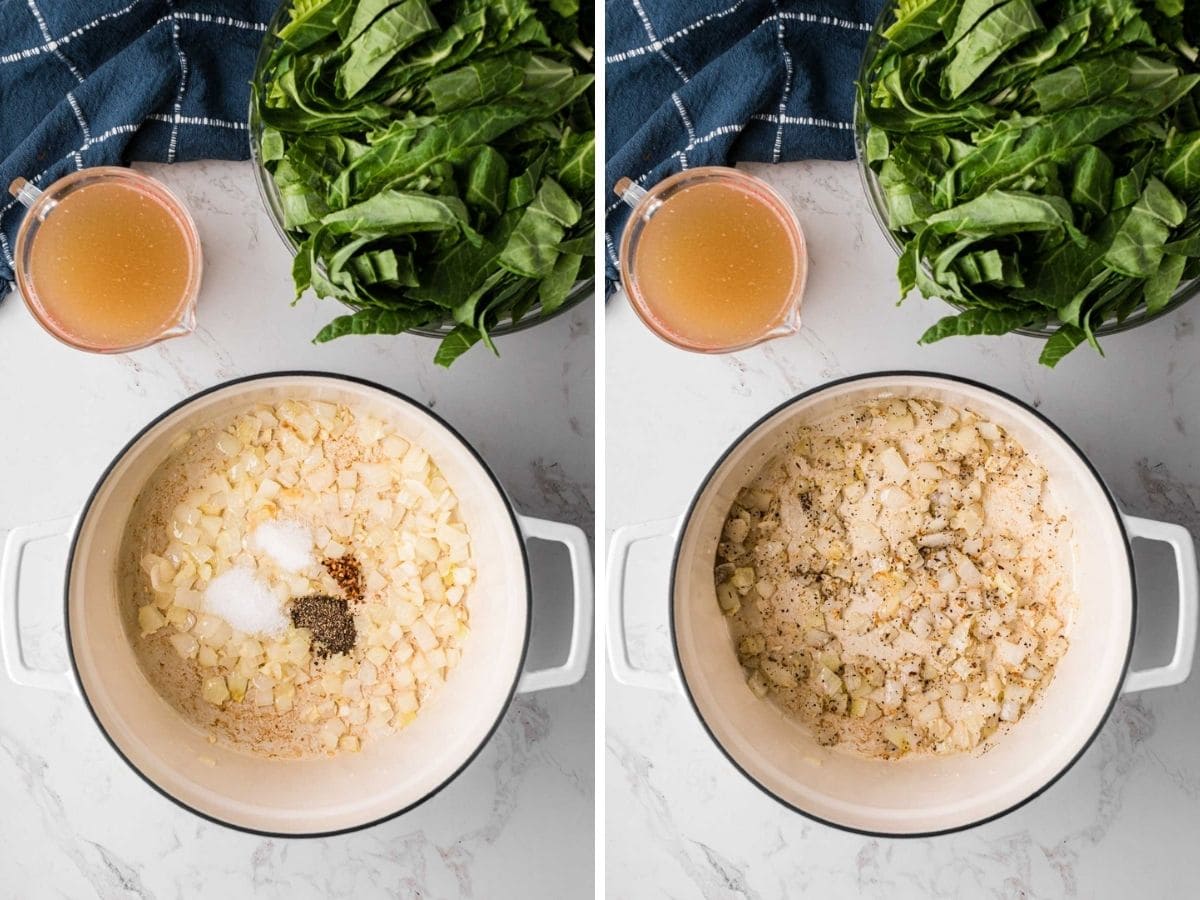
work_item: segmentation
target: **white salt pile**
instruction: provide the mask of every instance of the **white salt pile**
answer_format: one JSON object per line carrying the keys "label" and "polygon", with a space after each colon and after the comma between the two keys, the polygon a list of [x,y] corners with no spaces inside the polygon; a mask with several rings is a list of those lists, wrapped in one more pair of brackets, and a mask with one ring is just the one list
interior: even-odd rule
{"label": "white salt pile", "polygon": [[310,529],[300,522],[288,519],[280,519],[263,523],[254,531],[252,539],[255,546],[266,554],[282,569],[290,573],[299,573],[315,564],[313,538]]}
{"label": "white salt pile", "polygon": [[277,597],[264,582],[257,578],[251,568],[237,567],[226,571],[211,581],[202,595],[204,610],[225,620],[233,628],[247,634],[278,634],[285,629],[288,621]]}

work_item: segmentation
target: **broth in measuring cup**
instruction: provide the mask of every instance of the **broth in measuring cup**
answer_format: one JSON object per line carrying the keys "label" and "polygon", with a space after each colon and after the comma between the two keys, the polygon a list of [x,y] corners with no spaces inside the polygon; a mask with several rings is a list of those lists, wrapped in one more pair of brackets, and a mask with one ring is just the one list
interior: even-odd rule
{"label": "broth in measuring cup", "polygon": [[174,335],[190,332],[194,326],[193,307],[200,277],[200,249],[194,226],[181,204],[155,181],[124,169],[90,169],[65,177],[42,193],[21,182],[13,186],[20,199],[32,201],[17,242],[17,277],[25,300],[39,322],[58,339],[81,349],[106,352],[134,349]]}
{"label": "broth in measuring cup", "polygon": [[756,179],[728,169],[696,169],[667,180],[648,193],[635,195],[638,203],[622,244],[622,276],[631,301],[644,322],[659,336],[686,349],[708,352],[733,350],[794,331],[798,325],[797,308],[805,277],[806,262],[803,239],[794,217],[778,197]]}

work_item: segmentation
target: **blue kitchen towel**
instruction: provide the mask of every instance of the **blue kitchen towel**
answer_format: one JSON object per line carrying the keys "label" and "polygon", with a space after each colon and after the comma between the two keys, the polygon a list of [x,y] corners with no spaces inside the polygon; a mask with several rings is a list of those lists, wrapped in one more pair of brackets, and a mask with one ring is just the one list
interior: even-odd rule
{"label": "blue kitchen towel", "polygon": [[611,285],[617,277],[617,246],[629,211],[612,193],[621,176],[649,186],[685,168],[748,161],[777,162],[804,159],[850,159],[854,155],[852,125],[854,84],[866,40],[884,0],[606,0],[606,187],[605,206],[606,270]]}
{"label": "blue kitchen towel", "polygon": [[23,211],[6,193],[11,180],[23,175],[41,188],[76,168],[144,161],[171,162],[205,158],[244,159],[249,156],[246,120],[253,64],[277,0],[0,0],[0,298],[9,291],[13,277],[13,244]]}

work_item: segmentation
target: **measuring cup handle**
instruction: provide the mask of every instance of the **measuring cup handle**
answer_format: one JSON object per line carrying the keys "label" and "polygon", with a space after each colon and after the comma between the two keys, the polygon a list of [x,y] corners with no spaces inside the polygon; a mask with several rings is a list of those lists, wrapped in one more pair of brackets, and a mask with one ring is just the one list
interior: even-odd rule
{"label": "measuring cup handle", "polygon": [[20,637],[19,594],[20,571],[25,550],[29,544],[39,540],[62,536],[69,533],[74,519],[65,517],[46,522],[17,527],[8,532],[0,562],[0,656],[9,679],[18,685],[67,693],[74,692],[74,681],[70,671],[50,672],[34,669],[26,663]]}
{"label": "measuring cup handle", "polygon": [[614,186],[614,192],[629,208],[636,208],[648,192],[626,176],[618,180]]}
{"label": "measuring cup handle", "polygon": [[30,208],[43,192],[31,182],[22,177],[17,177],[10,184],[8,189],[11,196],[24,207]]}
{"label": "measuring cup handle", "polygon": [[1125,525],[1130,537],[1159,541],[1170,545],[1175,557],[1178,586],[1178,602],[1179,608],[1175,646],[1171,660],[1166,665],[1138,671],[1129,670],[1122,688],[1123,694],[1180,684],[1188,678],[1191,670],[1200,614],[1200,582],[1193,539],[1187,529],[1179,525],[1131,516],[1124,516]]}

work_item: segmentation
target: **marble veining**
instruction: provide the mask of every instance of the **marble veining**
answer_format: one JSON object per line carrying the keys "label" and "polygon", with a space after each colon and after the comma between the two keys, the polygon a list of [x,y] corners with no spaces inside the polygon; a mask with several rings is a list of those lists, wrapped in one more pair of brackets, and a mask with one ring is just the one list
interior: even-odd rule
{"label": "marble veining", "polygon": [[[245,835],[202,821],[155,793],[117,758],[86,713],[81,699],[15,687],[0,674],[0,898],[134,898],[255,897],[583,898],[593,896],[593,677],[576,687],[517,697],[493,739],[460,777],[431,801],[404,816],[364,832],[322,840],[278,840]],[[121,357],[90,356],[59,345],[37,327],[15,294],[0,306],[0,379],[5,385],[6,438],[0,452],[0,530],[76,512],[103,468],[133,433],[163,409],[197,390],[236,376],[278,369],[323,369],[377,380],[425,402],[459,429],[491,465],[521,512],[593,527],[594,315],[589,303],[546,325],[501,339],[499,361],[480,348],[447,372],[432,365],[435,342],[418,337],[352,338],[315,347],[310,338],[339,308],[308,296],[291,309],[290,256],[261,208],[249,163],[201,163],[147,168],[181,194],[195,215],[206,255],[197,334]],[[62,540],[33,545],[22,613],[32,657],[48,669],[65,666],[61,620],[61,571],[66,548]],[[566,617],[549,615],[559,633],[534,633],[533,657],[551,659],[564,649]],[[548,592],[535,598],[535,615],[565,601],[563,572],[550,571]]]}
{"label": "marble veining", "polygon": [[[683,697],[625,688],[608,677],[605,750],[608,895],[619,898],[886,898],[890,900],[1169,898],[1194,896],[1200,884],[1200,674],[1181,686],[1123,697],[1090,750],[1056,785],[1018,811],[980,828],[936,839],[890,840],[849,835],[792,813],[744,780],[713,745]],[[1102,340],[1107,359],[1083,348],[1051,371],[1037,365],[1038,343],[1023,337],[956,339],[921,348],[915,340],[946,308],[915,297],[896,308],[895,256],[870,216],[853,163],[799,163],[748,168],[768,179],[797,210],[812,258],[801,333],[728,357],[685,355],[649,335],[619,295],[607,305],[607,528],[681,514],[716,457],[755,419],[798,392],[839,376],[884,369],[929,369],[987,381],[1036,406],[1081,444],[1127,512],[1184,524],[1200,539],[1200,456],[1191,437],[1200,431],[1200,387],[1195,303],[1137,330]],[[634,550],[628,597],[632,654],[647,668],[671,665],[665,619],[669,541],[659,541]],[[1174,623],[1163,557],[1137,545],[1141,601],[1135,663],[1161,661]]]}

